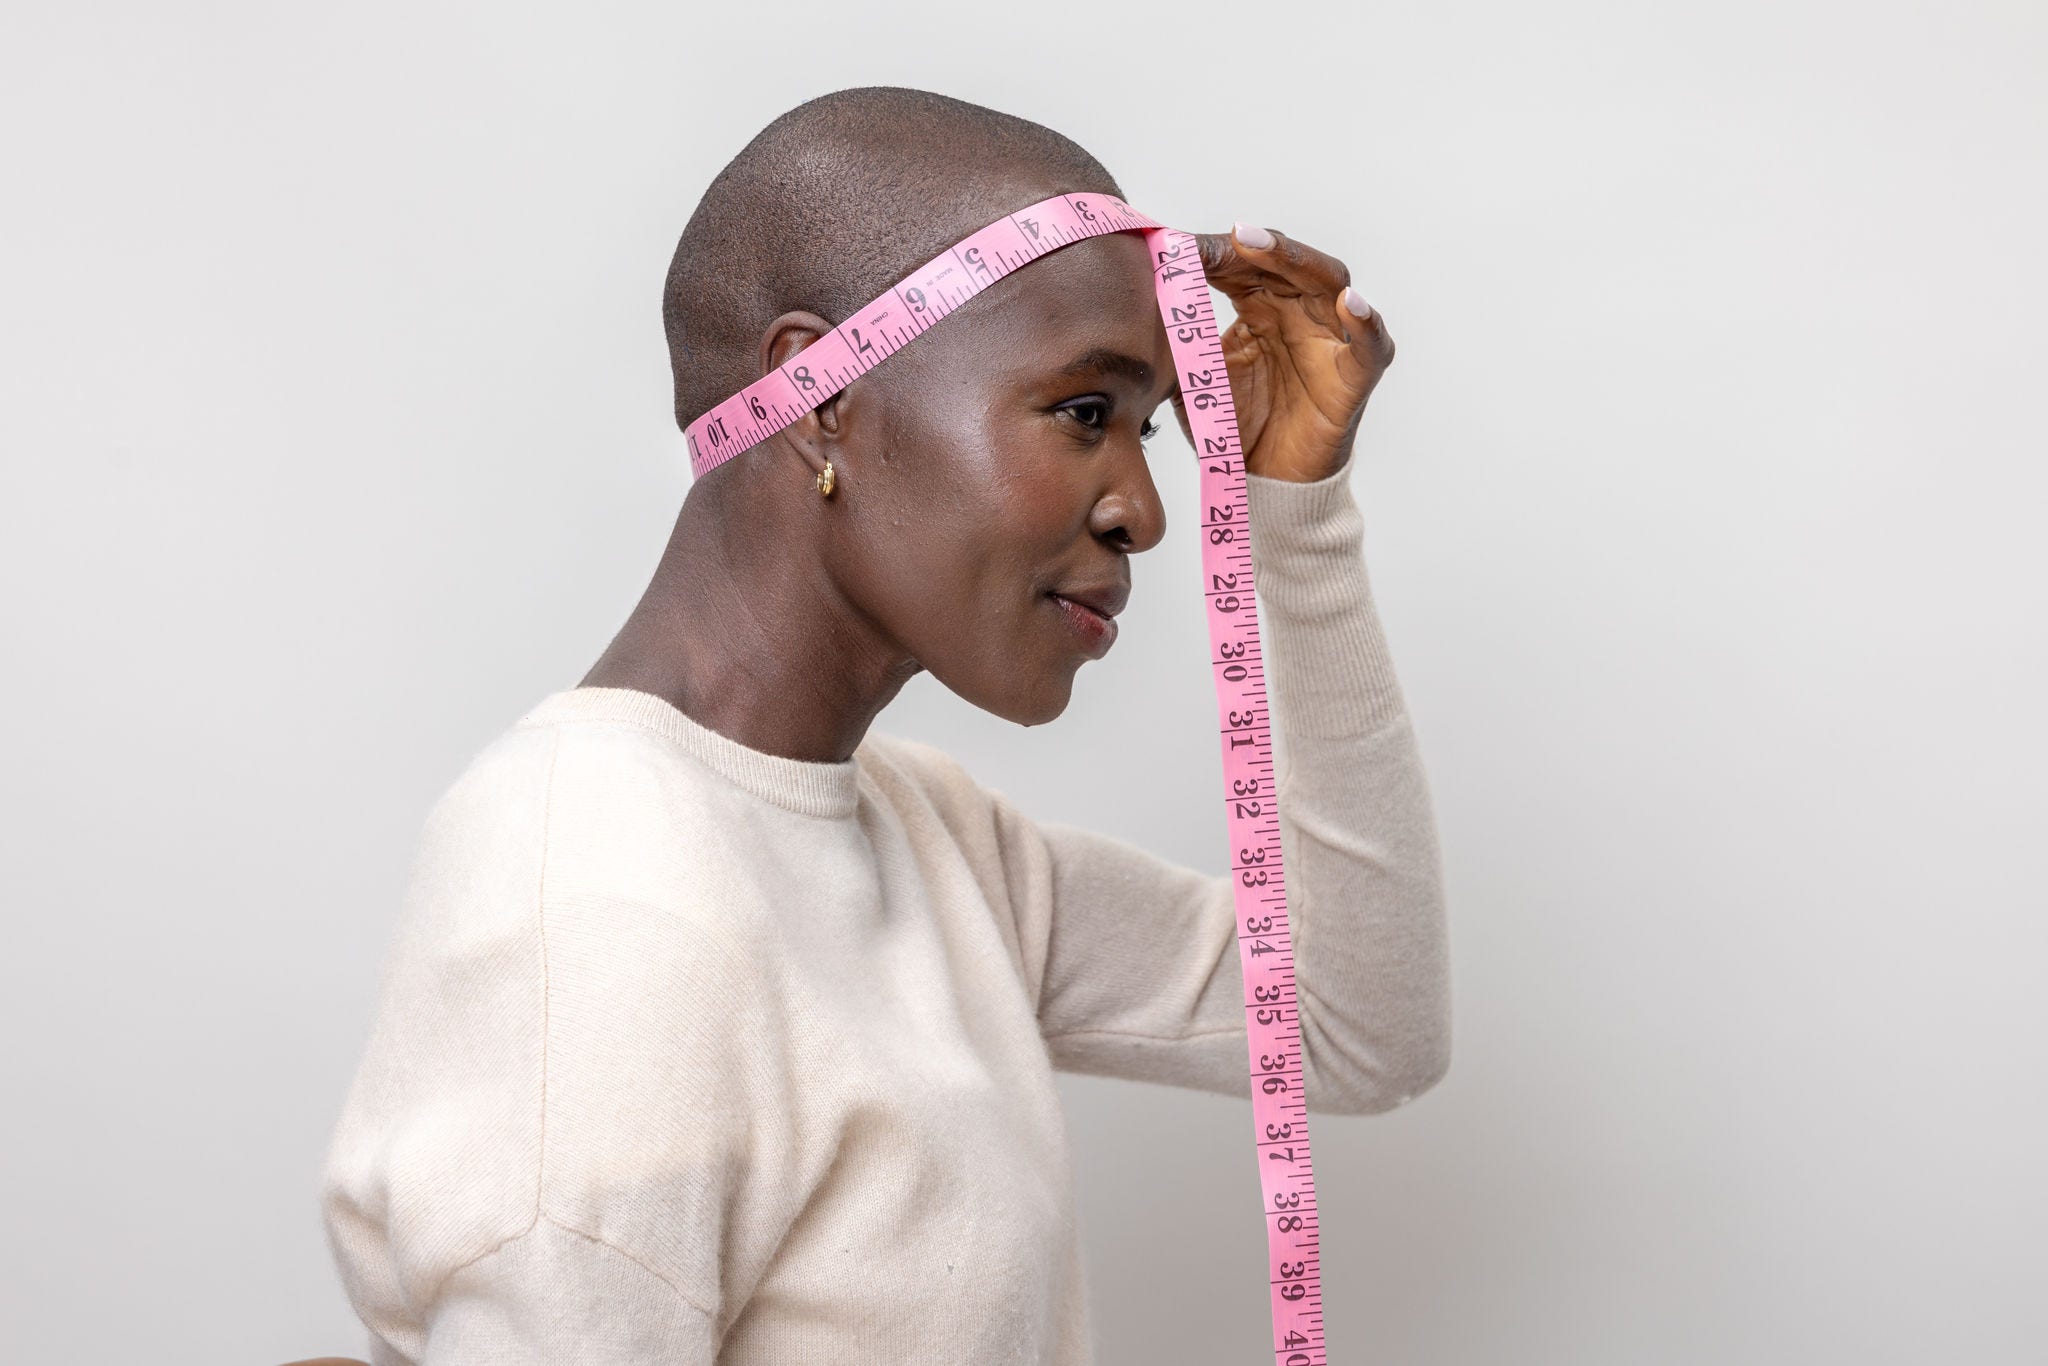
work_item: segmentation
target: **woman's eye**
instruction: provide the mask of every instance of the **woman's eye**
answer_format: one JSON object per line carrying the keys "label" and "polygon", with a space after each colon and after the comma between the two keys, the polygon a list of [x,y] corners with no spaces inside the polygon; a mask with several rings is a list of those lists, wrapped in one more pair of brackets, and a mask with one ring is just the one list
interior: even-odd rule
{"label": "woman's eye", "polygon": [[1089,400],[1066,405],[1060,410],[1071,415],[1091,430],[1100,430],[1106,423],[1108,415],[1108,404],[1098,400]]}
{"label": "woman's eye", "polygon": [[[1105,430],[1111,411],[1111,404],[1101,400],[1084,400],[1062,406],[1059,411],[1066,413],[1093,433]],[[1148,418],[1140,427],[1140,441],[1148,440],[1157,434],[1159,428]]]}

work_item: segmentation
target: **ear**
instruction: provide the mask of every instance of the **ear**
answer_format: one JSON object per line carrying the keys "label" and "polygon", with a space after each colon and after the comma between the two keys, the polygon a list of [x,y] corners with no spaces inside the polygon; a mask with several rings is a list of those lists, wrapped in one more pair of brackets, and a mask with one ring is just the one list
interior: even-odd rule
{"label": "ear", "polygon": [[[760,348],[760,372],[763,376],[787,363],[796,354],[832,331],[834,324],[812,312],[797,310],[786,312],[771,321],[762,336]],[[815,473],[821,472],[833,450],[839,430],[839,394],[836,394],[777,433],[795,449]]]}

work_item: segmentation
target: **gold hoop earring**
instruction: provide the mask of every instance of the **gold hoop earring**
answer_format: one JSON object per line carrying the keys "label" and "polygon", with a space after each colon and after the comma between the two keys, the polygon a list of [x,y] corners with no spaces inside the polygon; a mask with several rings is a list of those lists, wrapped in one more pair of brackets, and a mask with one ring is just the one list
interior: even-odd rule
{"label": "gold hoop earring", "polygon": [[822,496],[829,497],[834,489],[836,481],[836,474],[832,462],[828,459],[824,467],[818,474],[816,480],[816,487]]}

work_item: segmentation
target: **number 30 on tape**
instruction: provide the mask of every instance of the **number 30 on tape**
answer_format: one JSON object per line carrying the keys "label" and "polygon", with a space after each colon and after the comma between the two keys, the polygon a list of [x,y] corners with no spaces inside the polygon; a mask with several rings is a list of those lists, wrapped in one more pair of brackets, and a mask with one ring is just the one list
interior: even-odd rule
{"label": "number 30 on tape", "polygon": [[1276,1366],[1325,1366],[1318,1220],[1309,1137],[1297,995],[1278,822],[1271,735],[1251,553],[1246,483],[1237,423],[1210,292],[1194,235],[1162,226],[1109,195],[1054,195],[990,223],[929,261],[817,341],[689,424],[684,434],[697,477],[798,419],[890,356],[998,279],[1061,247],[1108,232],[1141,232],[1151,252],[1156,292],[1200,466],[1202,570],[1223,763],[1222,793],[1229,835],[1246,1017],[1255,1138],[1269,1253],[1269,1287]]}

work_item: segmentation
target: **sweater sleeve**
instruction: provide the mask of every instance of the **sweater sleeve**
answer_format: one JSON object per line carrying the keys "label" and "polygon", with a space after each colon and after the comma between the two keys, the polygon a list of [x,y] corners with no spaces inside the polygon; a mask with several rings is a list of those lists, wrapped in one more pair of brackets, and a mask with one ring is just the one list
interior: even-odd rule
{"label": "sweater sleeve", "polygon": [[719,1350],[715,1321],[647,1266],[616,1247],[541,1216],[528,1230],[448,1276],[436,1297],[419,1366],[631,1366],[658,1362],[670,1366],[711,1366]]}
{"label": "sweater sleeve", "polygon": [[[520,732],[488,750],[429,814],[384,975],[374,1029],[335,1132],[323,1175],[323,1217],[348,1298],[370,1332],[375,1366],[710,1365],[717,1357],[726,1294],[744,1295],[723,1273],[743,1225],[793,1181],[744,1148],[752,1080],[770,1070],[744,1063],[773,1003],[733,989],[755,969],[746,945],[709,916],[594,889],[575,866],[616,866],[639,832],[616,812],[652,809],[644,800],[593,810],[586,797],[562,801],[564,783],[619,785],[631,766],[600,762],[602,738],[545,730]],[[590,827],[628,828],[613,844],[592,838]]]}
{"label": "sweater sleeve", "polygon": [[[1349,468],[1308,484],[1250,475],[1248,494],[1269,703],[1275,713],[1277,797],[1309,1105],[1317,1111],[1359,1114],[1389,1110],[1432,1086],[1447,1069],[1450,1031],[1447,930],[1441,861],[1430,797],[1416,742],[1370,593],[1362,547],[1363,518],[1350,490]],[[1012,876],[1012,906],[1041,948],[1037,1016],[1056,1068],[1165,1083],[1235,1095],[1249,1094],[1246,1030],[1233,879],[1183,867],[1114,837],[1059,822],[1034,822],[997,794],[997,829]]]}

